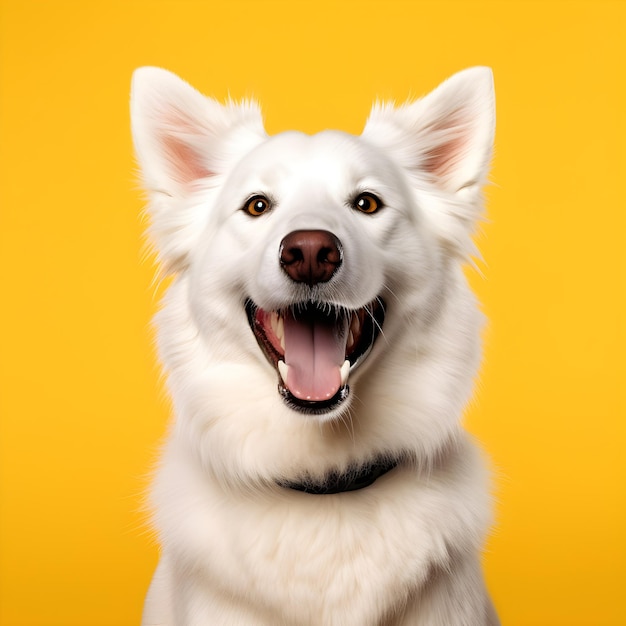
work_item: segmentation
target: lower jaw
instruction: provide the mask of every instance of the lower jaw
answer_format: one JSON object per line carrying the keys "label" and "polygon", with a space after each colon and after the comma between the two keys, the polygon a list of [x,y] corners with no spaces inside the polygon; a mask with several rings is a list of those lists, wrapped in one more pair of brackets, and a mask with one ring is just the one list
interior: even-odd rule
{"label": "lower jaw", "polygon": [[330,417],[335,410],[342,408],[348,399],[350,394],[350,389],[348,385],[343,385],[331,399],[320,401],[309,401],[300,399],[296,397],[283,385],[279,384],[278,390],[285,403],[289,408],[305,415],[323,416]]}

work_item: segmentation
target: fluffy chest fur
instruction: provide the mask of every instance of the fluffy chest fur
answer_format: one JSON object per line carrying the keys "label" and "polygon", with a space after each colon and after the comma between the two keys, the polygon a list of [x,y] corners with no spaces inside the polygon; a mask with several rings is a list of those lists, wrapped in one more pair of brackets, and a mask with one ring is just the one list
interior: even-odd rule
{"label": "fluffy chest fur", "polygon": [[[329,497],[287,493],[279,488],[258,493],[224,491],[207,482],[201,474],[194,475],[178,455],[183,451],[169,449],[166,458],[170,466],[180,469],[161,477],[157,497],[167,497],[169,512],[159,517],[159,525],[175,544],[175,568],[183,576],[192,570],[199,585],[198,594],[220,608],[226,595],[236,592],[238,622],[230,616],[231,607],[200,613],[218,623],[367,625],[402,616],[403,607],[416,600],[415,589],[425,584],[433,573],[453,567],[457,560],[478,550],[488,516],[485,495],[475,489],[484,479],[480,465],[468,445],[446,452],[445,465],[420,474],[415,468],[398,470],[380,479],[369,489]],[[196,623],[189,616],[181,623]]]}

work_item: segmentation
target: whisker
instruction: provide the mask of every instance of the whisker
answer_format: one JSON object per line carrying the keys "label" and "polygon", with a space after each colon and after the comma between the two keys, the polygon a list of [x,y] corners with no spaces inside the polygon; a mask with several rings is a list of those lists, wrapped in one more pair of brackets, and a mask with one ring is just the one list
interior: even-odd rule
{"label": "whisker", "polygon": [[344,424],[350,435],[350,438],[353,445],[356,443],[356,438],[354,426],[353,412],[350,407],[346,412],[346,413],[341,415],[340,419],[343,425]]}
{"label": "whisker", "polygon": [[[388,285],[384,285],[384,288],[385,292],[392,296],[395,301],[399,303],[401,302],[401,298],[398,296],[396,294]],[[376,298],[379,300],[380,302],[380,298]]]}
{"label": "whisker", "polygon": [[[370,318],[372,322],[377,329],[381,336],[385,337],[382,325],[378,322],[375,315],[371,305],[365,305],[364,309],[366,313]],[[385,313],[385,304],[383,300],[379,297],[377,297],[376,300],[381,308]]]}

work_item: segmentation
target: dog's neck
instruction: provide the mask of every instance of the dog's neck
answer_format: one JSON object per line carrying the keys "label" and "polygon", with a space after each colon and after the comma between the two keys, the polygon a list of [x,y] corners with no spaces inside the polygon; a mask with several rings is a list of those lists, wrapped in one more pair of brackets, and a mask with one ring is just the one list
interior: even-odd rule
{"label": "dog's neck", "polygon": [[308,477],[299,482],[281,482],[281,486],[306,493],[318,495],[328,495],[363,489],[373,484],[376,480],[396,467],[400,461],[396,458],[381,458],[363,465],[349,468],[345,473],[331,472],[320,480]]}

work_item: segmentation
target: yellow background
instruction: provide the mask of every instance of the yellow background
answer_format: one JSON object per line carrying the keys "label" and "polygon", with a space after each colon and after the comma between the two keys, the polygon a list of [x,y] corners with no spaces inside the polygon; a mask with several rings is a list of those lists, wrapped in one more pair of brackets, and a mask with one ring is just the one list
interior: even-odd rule
{"label": "yellow background", "polygon": [[294,127],[310,132],[331,126],[359,133],[373,99],[418,97],[457,70],[480,63],[494,67],[499,124],[486,223],[479,241],[485,260],[470,278],[491,320],[479,388],[466,420],[469,428],[482,440],[497,469],[498,522],[484,557],[489,584],[505,626],[614,626],[626,624],[625,575],[625,400],[626,306],[625,97],[626,3],[595,0],[590,2],[335,2],[49,1],[1,0],[0,173],[0,413],[0,624],[7,626],[113,626],[138,624],[143,597],[158,553],[143,525],[140,495],[169,415],[152,352],[149,320],[156,306],[152,263],[143,259],[140,195],[135,184],[128,115],[128,91],[132,69],[145,64],[166,66],[216,98],[256,96],[262,103],[270,133]]}

